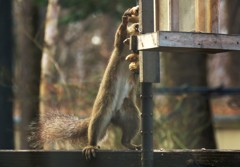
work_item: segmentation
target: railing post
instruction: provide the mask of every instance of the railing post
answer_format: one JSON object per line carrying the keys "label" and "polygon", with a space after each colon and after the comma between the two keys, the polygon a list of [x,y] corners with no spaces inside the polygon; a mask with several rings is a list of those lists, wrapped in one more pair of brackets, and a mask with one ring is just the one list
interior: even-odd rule
{"label": "railing post", "polygon": [[141,92],[142,111],[142,153],[141,157],[142,163],[142,167],[153,167],[153,131],[152,116],[153,116],[152,112],[153,108],[152,97],[152,83],[142,83]]}
{"label": "railing post", "polygon": [[[142,163],[142,167],[153,167],[153,122],[152,118],[153,114],[152,89],[152,83],[159,82],[160,78],[159,61],[159,52],[145,51],[139,51],[140,71],[141,92],[142,112],[142,152],[141,157]],[[154,6],[155,0],[139,0],[140,14],[140,30],[142,34],[150,32],[154,32],[156,25],[155,26],[156,18],[154,12],[155,11]]]}

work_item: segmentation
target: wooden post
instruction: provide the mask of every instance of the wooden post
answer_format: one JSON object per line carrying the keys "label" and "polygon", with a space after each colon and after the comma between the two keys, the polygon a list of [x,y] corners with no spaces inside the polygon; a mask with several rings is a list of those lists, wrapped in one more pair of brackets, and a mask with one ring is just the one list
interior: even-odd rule
{"label": "wooden post", "polygon": [[[159,64],[159,52],[149,51],[143,51],[145,52],[140,52],[140,82],[156,83],[160,81]],[[148,33],[149,32],[153,32],[155,28],[154,20],[154,0],[149,1],[147,0],[140,0],[139,7],[140,5],[140,29],[142,34]]]}

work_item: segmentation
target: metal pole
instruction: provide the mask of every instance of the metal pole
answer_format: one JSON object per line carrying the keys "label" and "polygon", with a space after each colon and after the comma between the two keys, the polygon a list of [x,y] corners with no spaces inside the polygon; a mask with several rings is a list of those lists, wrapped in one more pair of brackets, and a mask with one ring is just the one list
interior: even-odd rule
{"label": "metal pole", "polygon": [[[142,167],[153,167],[153,122],[152,115],[153,110],[152,91],[152,83],[159,82],[160,78],[159,61],[159,52],[145,51],[139,51],[140,73],[141,90],[142,118],[142,152],[141,157],[142,163]],[[156,19],[154,12],[155,11],[154,6],[155,0],[139,0],[140,14],[140,29],[142,34],[150,32],[154,32]]]}
{"label": "metal pole", "polygon": [[12,1],[8,0],[0,0],[0,34],[1,38],[0,43],[0,64],[1,70],[0,83],[1,81],[0,88],[0,107],[1,105],[0,114],[0,149],[13,149],[14,146],[13,127],[12,102],[13,98],[12,85],[12,73],[13,75],[12,68],[12,33],[12,22],[11,11]]}
{"label": "metal pole", "polygon": [[142,161],[142,167],[152,167],[153,165],[153,131],[152,118],[153,114],[152,113],[153,109],[152,94],[152,83],[142,83],[141,86],[141,92],[142,112],[142,156],[141,154]]}

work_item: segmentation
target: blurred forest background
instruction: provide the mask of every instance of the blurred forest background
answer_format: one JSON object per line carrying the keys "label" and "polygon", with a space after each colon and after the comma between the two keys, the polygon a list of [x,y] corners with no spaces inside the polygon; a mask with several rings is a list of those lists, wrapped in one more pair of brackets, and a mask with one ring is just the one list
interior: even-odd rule
{"label": "blurred forest background", "polygon": [[[103,0],[99,1],[93,0],[84,1],[80,0],[0,0],[0,106],[0,149],[28,149],[27,137],[29,124],[50,110],[57,110],[84,118],[90,114],[102,75],[112,50],[115,30],[121,18],[122,13],[128,8],[137,5],[135,0]],[[156,93],[154,97],[155,110],[154,115],[154,148],[216,148],[220,148],[216,133],[218,129],[227,129],[230,137],[233,132],[240,132],[240,95],[212,96],[208,94],[185,94],[169,95],[157,93],[167,87],[187,88],[191,87],[212,88],[240,88],[240,72],[239,68],[240,60],[238,53],[223,53],[215,55],[181,53],[161,53],[161,84],[156,84]],[[179,0],[179,5],[182,12],[176,13],[181,20],[178,30],[185,31],[199,30],[207,32],[215,32],[236,34],[240,32],[239,20],[240,16],[240,4],[238,0],[211,1],[213,10],[218,7],[222,10],[218,15],[218,21],[220,29],[218,31],[201,28],[197,23],[200,19],[191,15],[193,9],[199,1],[191,0]],[[119,136],[121,135],[118,129],[112,129],[109,135],[109,140],[105,142],[104,148],[121,148]],[[159,4],[164,6],[169,0],[162,0]],[[202,4],[209,1],[201,0]],[[204,9],[198,13],[204,13]],[[188,21],[192,19],[196,22]],[[239,146],[233,145],[233,148]]]}

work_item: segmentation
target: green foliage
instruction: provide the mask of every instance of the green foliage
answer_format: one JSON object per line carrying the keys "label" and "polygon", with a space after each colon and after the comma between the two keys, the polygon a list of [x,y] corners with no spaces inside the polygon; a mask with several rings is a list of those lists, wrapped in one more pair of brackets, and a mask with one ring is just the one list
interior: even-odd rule
{"label": "green foliage", "polygon": [[[69,12],[60,19],[60,23],[65,23],[79,20],[84,19],[90,15],[93,15],[101,13],[105,13],[110,14],[114,17],[119,17],[125,9],[129,8],[132,6],[136,5],[136,0],[87,0],[59,0],[59,3],[63,9],[68,9]],[[39,5],[42,6],[46,6],[48,1],[49,0],[32,0],[35,2]]]}
{"label": "green foliage", "polygon": [[33,2],[40,6],[47,6],[48,2],[48,0],[33,0]]}
{"label": "green foliage", "polygon": [[96,0],[87,0],[89,1],[83,0],[60,0],[60,4],[62,8],[69,9],[70,13],[62,18],[61,17],[61,22],[65,23],[66,22],[70,22],[83,19],[89,16],[89,15],[93,15],[101,13],[106,13],[110,14],[114,17],[119,17],[125,9],[135,5],[135,1],[133,0],[114,0],[116,1],[108,0],[100,0],[102,1]]}

